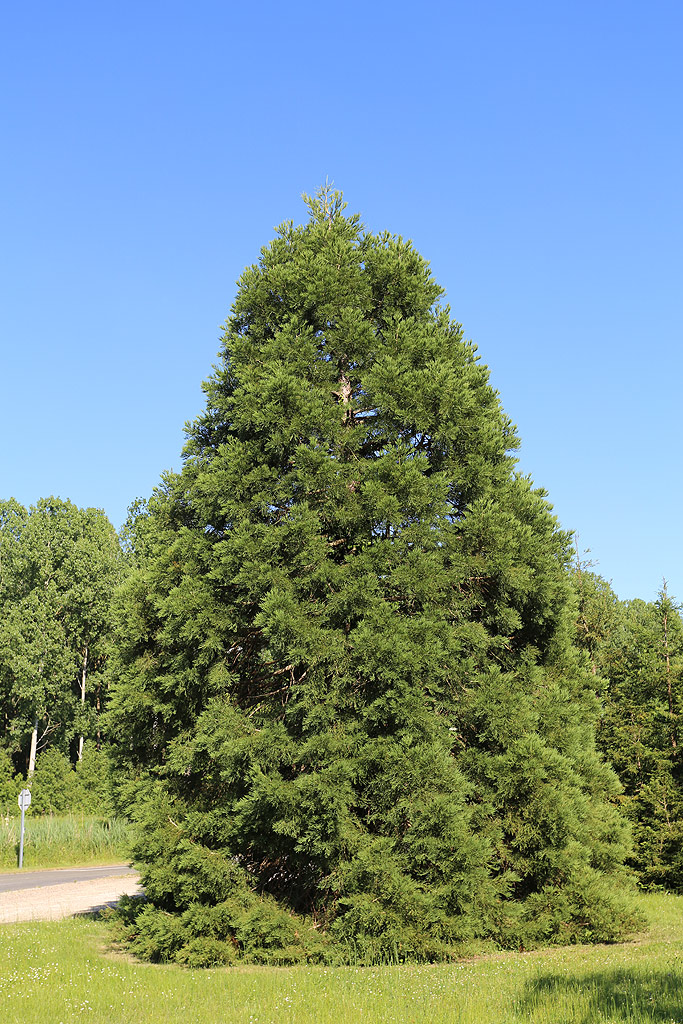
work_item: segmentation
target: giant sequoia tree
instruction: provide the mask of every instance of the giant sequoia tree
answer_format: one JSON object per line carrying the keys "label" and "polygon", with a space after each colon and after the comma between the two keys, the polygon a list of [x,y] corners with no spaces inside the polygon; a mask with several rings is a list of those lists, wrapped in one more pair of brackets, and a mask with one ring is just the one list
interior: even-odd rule
{"label": "giant sequoia tree", "polygon": [[583,659],[571,645],[567,535],[560,531],[543,494],[515,472],[516,437],[473,347],[439,301],[443,294],[420,255],[398,236],[365,234],[357,216],[346,216],[340,195],[324,190],[307,202],[311,218],[300,228],[288,223],[241,278],[218,367],[206,384],[206,413],[190,427],[183,472],[167,479],[129,530],[138,560],[122,599],[120,663],[111,723],[133,778],[140,824],[136,844],[150,900],[132,928],[138,950],[150,956],[199,963],[243,957],[284,962],[301,957],[388,956],[440,957],[484,938],[514,944],[617,936],[630,922],[618,886],[628,835],[609,801],[618,783],[594,751],[596,699]]}

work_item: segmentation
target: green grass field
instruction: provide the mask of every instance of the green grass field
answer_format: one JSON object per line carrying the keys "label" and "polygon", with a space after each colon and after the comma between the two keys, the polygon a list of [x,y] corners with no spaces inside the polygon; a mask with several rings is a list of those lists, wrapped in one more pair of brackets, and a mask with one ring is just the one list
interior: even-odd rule
{"label": "green grass field", "polygon": [[[121,820],[113,819],[108,821],[81,815],[27,817],[25,828],[24,856],[23,869],[77,866],[89,864],[110,863],[126,859],[126,826]],[[18,865],[18,847],[20,836],[20,818],[0,818],[0,872],[16,869]]]}
{"label": "green grass field", "polygon": [[649,933],[623,945],[555,949],[524,954],[506,953],[449,965],[360,968],[227,968],[204,971],[136,963],[108,949],[109,934],[104,921],[77,919],[53,923],[0,926],[0,1000],[2,1024],[64,1024],[87,1021],[97,1024],[351,1024],[523,1024],[683,1024],[683,897],[645,896],[642,907],[652,924]]}

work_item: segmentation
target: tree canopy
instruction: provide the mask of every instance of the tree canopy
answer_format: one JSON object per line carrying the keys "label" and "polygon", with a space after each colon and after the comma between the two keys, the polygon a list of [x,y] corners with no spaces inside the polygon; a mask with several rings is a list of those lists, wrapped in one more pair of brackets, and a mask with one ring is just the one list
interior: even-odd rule
{"label": "tree canopy", "polygon": [[569,536],[559,528],[544,493],[515,471],[516,435],[472,343],[454,321],[425,260],[401,236],[368,233],[335,192],[325,189],[306,199],[310,219],[300,227],[287,222],[240,280],[217,367],[205,385],[206,411],[189,429],[183,471],[169,475],[129,528],[136,563],[120,600],[117,676],[109,722],[122,766],[131,774],[138,825],[136,844],[149,900],[134,924],[136,949],[151,957],[192,963],[386,956],[439,958],[486,940],[508,945],[614,938],[634,922],[621,887],[629,830],[612,802],[619,784],[594,747],[599,706],[590,669],[572,639],[575,612],[569,575]]}
{"label": "tree canopy", "polygon": [[33,770],[28,758],[53,743],[66,752],[72,744],[81,753],[83,737],[96,736],[98,715],[102,702],[102,674],[111,641],[111,604],[114,587],[120,582],[123,564],[117,534],[101,509],[80,509],[71,503],[52,496],[27,509],[12,499],[0,503],[0,701],[3,715],[2,745],[13,754],[17,768]]}
{"label": "tree canopy", "polygon": [[588,651],[594,671],[599,674],[603,705],[597,734],[599,747],[617,772],[624,788],[619,802],[633,824],[635,847],[631,861],[643,883],[661,885],[679,891],[683,890],[683,768],[681,764],[679,722],[683,707],[683,625],[679,608],[663,586],[656,601],[619,601],[607,583],[594,573],[584,571],[579,564],[573,574],[579,601],[578,640]]}

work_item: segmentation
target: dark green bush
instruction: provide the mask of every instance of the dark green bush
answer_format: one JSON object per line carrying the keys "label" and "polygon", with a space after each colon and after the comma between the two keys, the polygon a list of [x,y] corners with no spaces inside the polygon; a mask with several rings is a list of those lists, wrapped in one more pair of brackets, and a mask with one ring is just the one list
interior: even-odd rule
{"label": "dark green bush", "polygon": [[14,774],[13,766],[8,753],[0,748],[0,814],[6,817],[15,815],[19,813],[18,800],[18,795],[23,786],[23,780]]}
{"label": "dark green bush", "polygon": [[32,797],[31,810],[32,815],[47,814],[56,815],[70,813],[80,808],[83,801],[83,791],[78,777],[67,757],[55,748],[48,748],[37,757],[35,773],[30,783]]}

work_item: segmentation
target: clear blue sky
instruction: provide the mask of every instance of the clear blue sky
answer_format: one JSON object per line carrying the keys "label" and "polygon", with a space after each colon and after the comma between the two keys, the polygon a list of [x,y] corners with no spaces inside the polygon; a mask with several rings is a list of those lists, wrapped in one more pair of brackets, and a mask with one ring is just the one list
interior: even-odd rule
{"label": "clear blue sky", "polygon": [[683,6],[677,2],[606,0],[423,3],[353,2],[340,4],[190,1],[36,2],[5,6],[0,34],[1,156],[0,168],[0,381],[4,439],[0,454],[0,495],[29,503],[51,493],[104,510],[119,527],[133,498],[149,494],[164,468],[179,468],[184,424],[202,409],[201,380],[209,374],[238,277],[284,218],[305,218],[299,195],[331,177],[372,230],[388,229],[413,239],[448,294],[453,313],[476,343],[522,439],[521,468],[547,489],[563,526],[573,529],[622,598],[654,598],[664,575],[674,595],[683,600],[681,410],[683,303],[683,219],[682,70]]}

